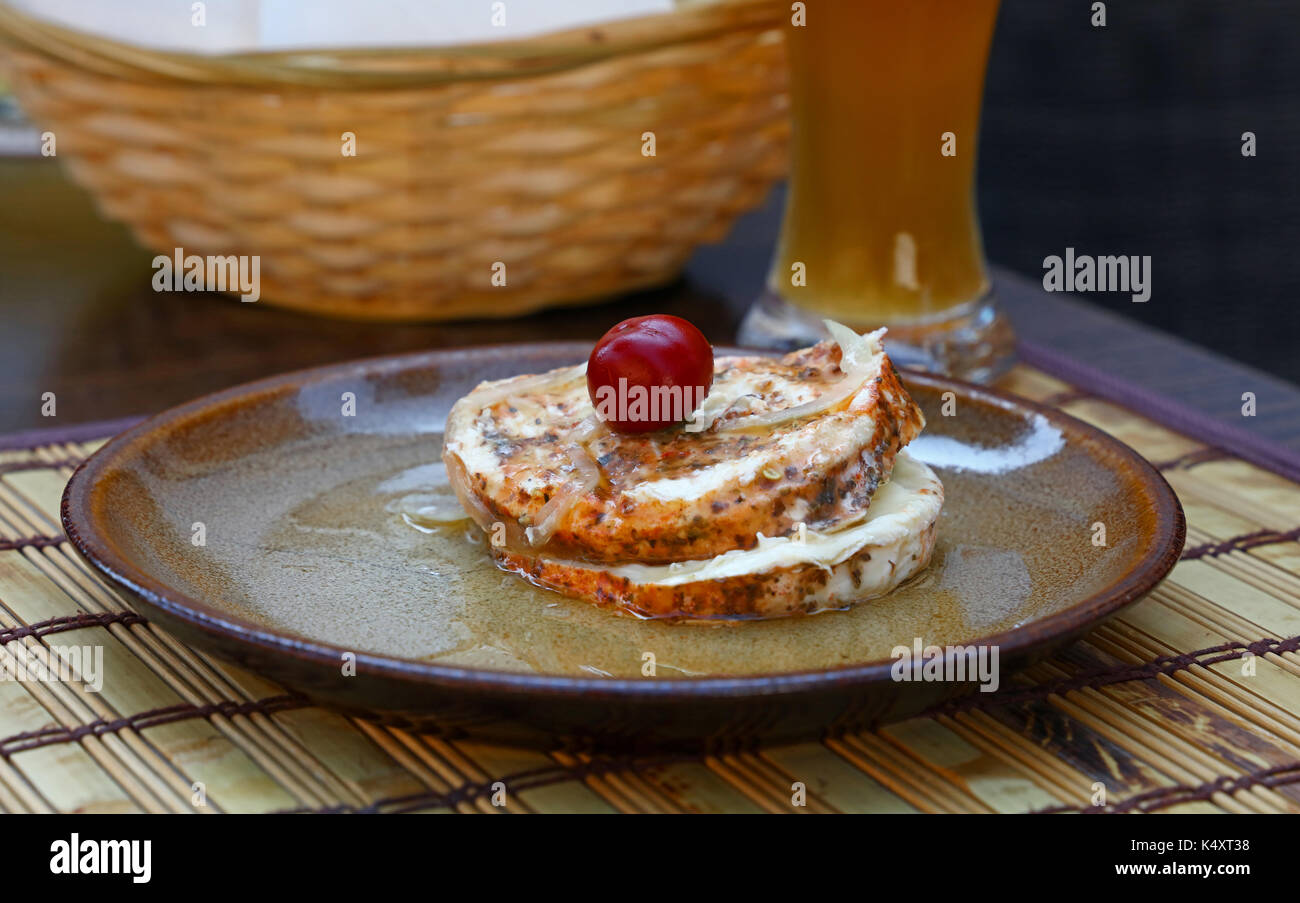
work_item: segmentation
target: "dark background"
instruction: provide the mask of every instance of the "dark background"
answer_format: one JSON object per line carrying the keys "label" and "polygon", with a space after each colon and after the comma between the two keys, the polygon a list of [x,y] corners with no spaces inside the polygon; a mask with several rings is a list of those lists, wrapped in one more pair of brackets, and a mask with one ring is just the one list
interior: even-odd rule
{"label": "dark background", "polygon": [[[1127,295],[1094,293],[1078,296],[1300,383],[1300,216],[1297,212],[1300,146],[1300,2],[1284,0],[1129,0],[1107,3],[1107,27],[1091,26],[1091,0],[1003,0],[987,78],[979,165],[982,220],[989,259],[1041,281],[1043,257],[1073,246],[1078,253],[1151,255],[1153,293],[1148,303],[1133,303]],[[1241,133],[1255,132],[1257,157],[1241,156]]]}

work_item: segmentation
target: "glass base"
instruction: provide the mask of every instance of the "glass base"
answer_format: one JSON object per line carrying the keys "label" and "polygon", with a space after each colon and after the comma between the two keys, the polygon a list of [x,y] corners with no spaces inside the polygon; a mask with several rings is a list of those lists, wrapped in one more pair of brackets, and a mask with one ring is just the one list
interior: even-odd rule
{"label": "glass base", "polygon": [[[931,318],[907,323],[886,324],[885,349],[896,366],[938,373],[973,382],[988,383],[1006,372],[1014,362],[1015,337],[1008,320],[998,307],[991,292],[980,299]],[[741,325],[737,343],[746,346],[787,351],[805,347],[829,337],[819,315],[791,304],[770,291],[766,291],[750,309]],[[869,324],[846,323],[862,333],[876,327]]]}

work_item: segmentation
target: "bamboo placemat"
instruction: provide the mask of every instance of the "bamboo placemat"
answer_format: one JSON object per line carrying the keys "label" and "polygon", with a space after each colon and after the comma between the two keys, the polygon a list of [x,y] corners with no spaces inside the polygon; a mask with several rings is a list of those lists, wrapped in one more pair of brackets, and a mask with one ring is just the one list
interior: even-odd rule
{"label": "bamboo placemat", "polygon": [[[980,696],[880,730],[720,757],[602,758],[552,754],[422,736],[347,718],[311,705],[265,680],[190,649],[134,613],[75,556],[58,527],[57,507],[70,471],[104,439],[0,450],[0,660],[49,661],[51,646],[103,645],[108,680],[97,694],[78,681],[0,681],[0,810],[7,812],[85,811],[216,812],[308,811],[549,812],[1001,812],[1086,810],[1104,793],[1108,811],[1300,812],[1300,485],[1022,364],[1001,383],[1008,390],[1061,408],[1108,431],[1156,463],[1180,496],[1189,523],[1187,550],[1171,576],[1150,595],[1058,656],[1023,672],[996,695]],[[794,805],[801,783],[806,805]]]}

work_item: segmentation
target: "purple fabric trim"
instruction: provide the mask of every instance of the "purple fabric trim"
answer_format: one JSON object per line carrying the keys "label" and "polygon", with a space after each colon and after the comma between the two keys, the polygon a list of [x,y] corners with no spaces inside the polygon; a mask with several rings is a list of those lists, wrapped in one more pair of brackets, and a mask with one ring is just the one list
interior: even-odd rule
{"label": "purple fabric trim", "polygon": [[143,416],[130,417],[65,426],[22,431],[0,436],[0,450],[28,449],[66,442],[81,442],[110,437],[144,420]]}
{"label": "purple fabric trim", "polygon": [[1223,450],[1232,456],[1241,458],[1300,484],[1300,454],[1271,441],[1225,423],[1168,398],[1091,367],[1052,348],[1022,339],[1017,346],[1021,361],[1079,388],[1138,413],[1170,429]]}

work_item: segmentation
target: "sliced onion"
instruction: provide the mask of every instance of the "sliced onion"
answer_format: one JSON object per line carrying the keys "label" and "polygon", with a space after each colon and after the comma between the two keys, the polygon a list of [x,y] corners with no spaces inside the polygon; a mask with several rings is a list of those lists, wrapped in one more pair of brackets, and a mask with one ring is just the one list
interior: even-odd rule
{"label": "sliced onion", "polygon": [[[865,335],[860,335],[847,327],[828,319],[823,322],[841,349],[840,367],[844,374],[834,385],[813,400],[797,405],[748,417],[742,417],[720,424],[717,431],[764,429],[828,412],[851,400],[860,390],[862,386],[878,369],[878,359],[882,351],[880,341],[886,330],[882,328]],[[698,431],[708,427],[700,426],[692,429],[693,424],[687,427],[688,431]]]}
{"label": "sliced onion", "polygon": [[586,418],[573,428],[570,438],[572,442],[577,444],[585,450],[586,444],[598,434],[604,432],[604,424],[597,416],[593,415]]}
{"label": "sliced onion", "polygon": [[453,491],[470,518],[484,530],[490,532],[496,519],[471,487],[467,469],[459,455],[453,452],[445,452],[444,457],[448,480]]}
{"label": "sliced onion", "polygon": [[[538,512],[535,525],[522,530],[520,524],[511,521],[505,525],[507,548],[520,548],[525,542],[531,547],[544,546],[579,499],[599,484],[600,470],[584,446],[604,427],[594,415],[575,425],[567,443],[559,450],[568,458],[574,477],[558,490]],[[481,411],[504,400],[559,389],[585,376],[587,364],[553,370],[543,374],[513,378],[497,384],[484,384],[469,394],[475,410]],[[446,457],[448,479],[459,500],[471,517],[484,531],[491,532],[496,520],[470,485],[467,469],[458,455],[449,452]]]}
{"label": "sliced onion", "polygon": [[476,409],[481,411],[511,397],[558,389],[586,375],[587,363],[553,370],[546,373],[512,378],[493,383],[484,384],[472,392]]}
{"label": "sliced onion", "polygon": [[455,494],[468,513],[468,517],[491,537],[496,523],[502,523],[505,533],[502,542],[498,543],[499,547],[518,552],[526,550],[528,546],[524,533],[519,524],[512,520],[499,521],[491,512],[471,487],[467,469],[460,457],[454,453],[447,453],[444,457],[447,469],[448,481]]}
{"label": "sliced onion", "polygon": [[603,425],[593,416],[587,418],[574,428],[569,442],[561,450],[570,461],[574,478],[561,487],[537,513],[536,524],[527,528],[524,532],[529,544],[534,547],[545,545],[579,499],[599,485],[601,474],[599,467],[586,448],[586,443],[600,431]]}
{"label": "sliced onion", "polygon": [[724,392],[713,392],[707,396],[701,404],[687,419],[683,428],[685,432],[690,433],[701,432],[709,428],[720,419],[741,400],[751,396],[743,395],[737,398],[729,398]]}

